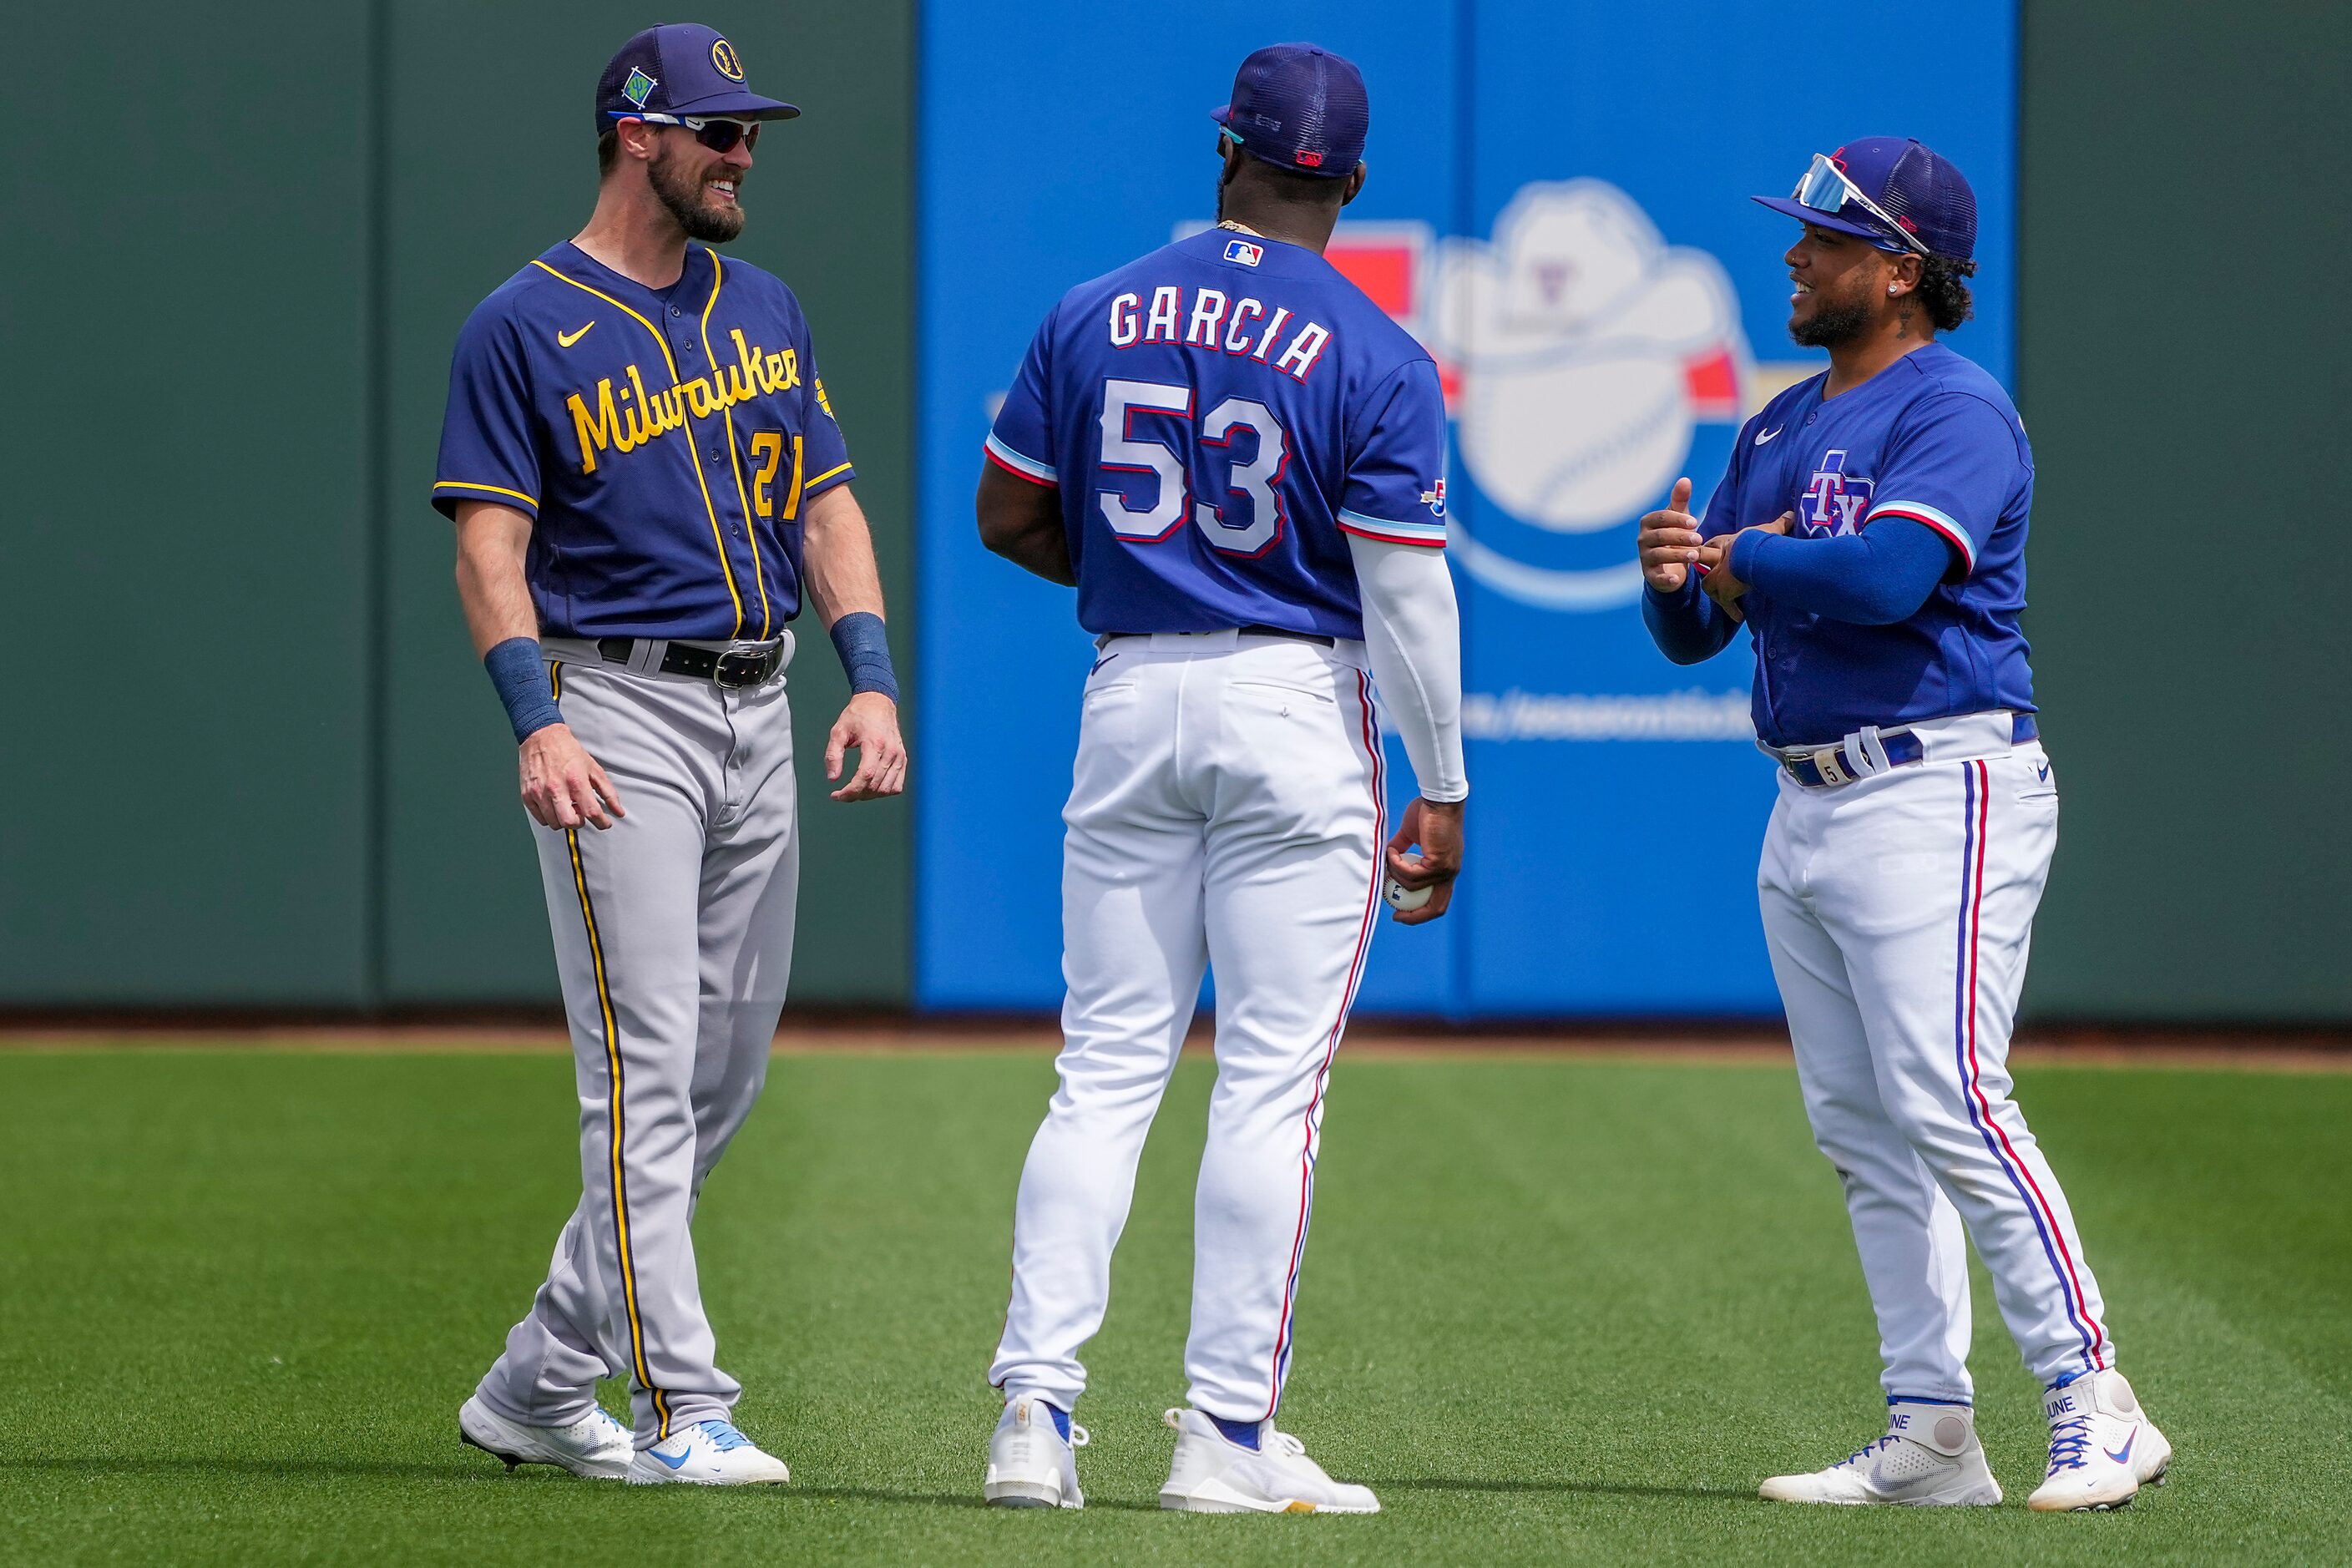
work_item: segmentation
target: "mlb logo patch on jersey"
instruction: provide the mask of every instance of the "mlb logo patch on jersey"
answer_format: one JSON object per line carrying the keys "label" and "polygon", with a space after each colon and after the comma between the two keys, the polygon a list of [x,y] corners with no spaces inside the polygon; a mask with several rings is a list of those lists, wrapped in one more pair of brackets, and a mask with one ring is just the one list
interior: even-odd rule
{"label": "mlb logo patch on jersey", "polygon": [[1225,260],[1251,267],[1259,266],[1265,253],[1261,246],[1238,237],[1228,242],[1223,254]]}

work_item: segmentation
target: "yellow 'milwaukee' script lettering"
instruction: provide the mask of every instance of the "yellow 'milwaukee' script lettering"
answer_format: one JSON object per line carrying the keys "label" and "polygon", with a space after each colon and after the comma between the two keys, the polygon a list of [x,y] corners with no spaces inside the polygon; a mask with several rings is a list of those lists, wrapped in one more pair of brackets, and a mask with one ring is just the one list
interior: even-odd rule
{"label": "yellow 'milwaukee' script lettering", "polygon": [[601,378],[596,384],[593,412],[586,395],[578,391],[566,397],[566,407],[572,422],[583,476],[596,469],[598,454],[610,449],[624,455],[688,424],[688,417],[706,418],[762,395],[782,393],[802,384],[795,349],[788,347],[773,354],[747,342],[740,328],[730,331],[739,362],[717,367],[709,374],[649,392],[635,363],[625,367],[625,384],[616,390],[613,377]]}

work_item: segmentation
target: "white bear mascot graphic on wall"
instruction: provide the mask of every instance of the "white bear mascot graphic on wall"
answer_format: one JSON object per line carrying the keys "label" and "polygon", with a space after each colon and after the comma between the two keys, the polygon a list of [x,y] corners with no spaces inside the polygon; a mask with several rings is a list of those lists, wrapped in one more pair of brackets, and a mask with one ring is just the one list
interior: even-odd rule
{"label": "white bear mascot graphic on wall", "polygon": [[[1607,181],[1586,178],[1526,185],[1498,216],[1490,243],[1455,237],[1441,246],[1423,321],[1430,346],[1455,384],[1454,414],[1462,458],[1483,494],[1521,522],[1560,534],[1583,534],[1630,524],[1659,500],[1687,464],[1699,422],[1737,422],[1749,361],[1735,294],[1720,263],[1704,251],[1668,245],[1642,207]],[[1461,555],[1472,574],[1517,599],[1560,609],[1591,610],[1630,602],[1639,589],[1639,567],[1628,557],[1591,571],[1566,571],[1517,561],[1473,538]]]}

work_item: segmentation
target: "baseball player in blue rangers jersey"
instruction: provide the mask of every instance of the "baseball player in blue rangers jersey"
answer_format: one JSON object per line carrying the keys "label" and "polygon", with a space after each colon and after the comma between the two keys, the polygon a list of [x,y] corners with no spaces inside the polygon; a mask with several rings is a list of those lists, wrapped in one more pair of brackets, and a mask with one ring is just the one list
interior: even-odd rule
{"label": "baseball player in blue rangers jersey", "polygon": [[[457,342],[433,501],[457,522],[458,585],[470,631],[513,723],[577,1060],[584,1194],[557,1243],[548,1281],[459,1415],[464,1440],[506,1458],[637,1482],[783,1482],[787,1470],[729,1422],[740,1386],[717,1366],[688,1227],[699,1189],[759,1095],[784,992],[793,935],[798,826],[784,671],[805,592],[850,669],[853,696],[829,737],[829,777],[856,751],[857,771],[832,797],[851,802],[899,793],[906,771],[873,548],[799,304],[782,281],[709,248],[742,229],[741,187],[762,125],[799,111],[748,90],[736,50],[711,28],[678,24],[640,32],[612,59],[596,89],[601,189],[587,227],[528,264],[472,313]],[[602,1375],[632,1380],[635,1436],[594,1403]]]}
{"label": "baseball player in blue rangers jersey", "polygon": [[1161,1506],[1202,1511],[1376,1512],[1369,1489],[1335,1482],[1273,1423],[1287,1370],[1328,1078],[1381,906],[1384,779],[1375,695],[1401,733],[1422,791],[1384,854],[1397,920],[1420,924],[1444,913],[1460,861],[1463,801],[1458,616],[1443,553],[1444,417],[1437,372],[1426,353],[1322,258],[1340,207],[1361,189],[1368,102],[1357,68],[1323,49],[1286,44],[1250,56],[1218,121],[1220,225],[1070,291],[1041,326],[989,436],[976,509],[987,546],[1076,593],[1078,620],[1097,637],[1065,824],[1065,1035],[1057,1092],[1029,1152],[1018,1191],[1011,1303],[990,1378],[1007,1396],[982,1487],[997,1505],[1081,1507],[1069,1416],[1086,1384],[1078,1352],[1099,1326],[1141,1146],[1189,1025],[1205,964],[1216,973],[1218,1075],[1197,1191],[1188,1410],[1167,1412],[1178,1436]]}
{"label": "baseball player in blue rangers jersey", "polygon": [[1829,1468],[1766,1481],[1766,1499],[1832,1503],[1994,1504],[2002,1496],[1974,1433],[1965,1231],[1990,1268],[2005,1321],[2044,1394],[2051,1437],[2047,1475],[2029,1501],[2038,1510],[2113,1509],[2165,1475],[2172,1452],[2116,1368],[2105,1306],[2062,1189],[2012,1097],[2005,1056],[2057,826],[2057,791],[2038,731],[2021,613],[2033,469],[2024,428],[1994,378],[1936,340],[1968,319],[1977,209],[1960,171],[1916,141],[1871,137],[1814,159],[1790,198],[1756,198],[1805,225],[1788,254],[1795,341],[1829,351],[1830,369],[1777,395],[1744,428],[1702,521],[1690,515],[1687,479],[1640,527],[1645,622],[1669,658],[1691,664],[1720,651],[1743,618],[1755,642],[1754,721],[1762,745],[1782,763],[1758,879],[1763,922],[1816,1142],[1838,1171],[1881,1332],[1886,1434]]}

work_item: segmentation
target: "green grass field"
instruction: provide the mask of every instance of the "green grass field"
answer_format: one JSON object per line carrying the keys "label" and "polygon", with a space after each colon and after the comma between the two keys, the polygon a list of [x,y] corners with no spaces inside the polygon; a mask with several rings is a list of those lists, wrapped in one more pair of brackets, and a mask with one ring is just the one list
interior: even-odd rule
{"label": "green grass field", "polygon": [[1178,1399],[1192,1187],[1209,1072],[1188,1060],[1147,1154],[1108,1324],[1092,1348],[1084,1514],[997,1513],[976,1499],[995,1402],[982,1375],[1003,1310],[1012,1187],[1052,1076],[1043,1055],[994,1051],[781,1057],[763,1104],[706,1194],[698,1241],[723,1363],[747,1385],[740,1422],[793,1467],[793,1485],[754,1495],[586,1482],[536,1468],[514,1476],[455,1441],[454,1412],[530,1294],[575,1189],[571,1065],[561,1056],[219,1052],[0,1052],[0,1558],[11,1563],[562,1562],[1220,1563],[2342,1563],[2352,1557],[2352,1076],[2045,1068],[2024,1072],[2021,1097],[2070,1190],[2133,1378],[2179,1450],[2174,1483],[2117,1516],[2032,1516],[2019,1500],[2039,1477],[2041,1428],[2032,1387],[1978,1279],[1980,1426],[2010,1504],[1968,1512],[1796,1509],[1753,1500],[1760,1476],[1835,1458],[1877,1431],[1874,1338],[1832,1176],[1810,1144],[1785,1068],[1565,1059],[1341,1059],[1332,1096],[1286,1422],[1335,1473],[1377,1485],[1387,1510],[1376,1519],[1193,1518],[1152,1507],[1171,1440],[1158,1414]]}

